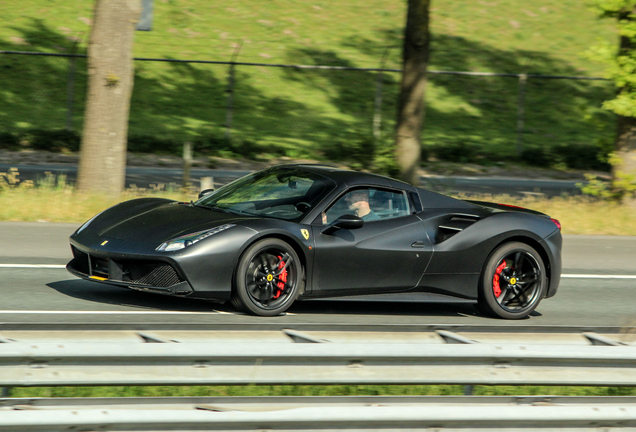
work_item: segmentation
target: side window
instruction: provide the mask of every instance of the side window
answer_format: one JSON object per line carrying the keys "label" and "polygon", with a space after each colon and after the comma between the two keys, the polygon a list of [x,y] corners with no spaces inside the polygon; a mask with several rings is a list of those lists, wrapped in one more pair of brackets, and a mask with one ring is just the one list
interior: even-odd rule
{"label": "side window", "polygon": [[348,192],[335,202],[327,211],[322,213],[322,224],[326,226],[345,214],[357,216],[368,222],[405,216],[410,214],[410,210],[407,196],[405,192],[388,190],[373,188],[357,188]]}

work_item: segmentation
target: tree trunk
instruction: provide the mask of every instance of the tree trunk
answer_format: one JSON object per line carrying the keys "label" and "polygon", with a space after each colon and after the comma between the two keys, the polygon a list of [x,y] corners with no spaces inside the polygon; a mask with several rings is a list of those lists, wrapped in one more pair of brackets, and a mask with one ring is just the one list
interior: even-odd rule
{"label": "tree trunk", "polygon": [[[612,164],[612,179],[619,182],[627,177],[636,177],[636,118],[630,117],[618,116],[618,122],[617,135],[615,145],[615,153],[617,157],[617,163]],[[625,197],[626,203],[636,207],[636,199],[633,195]]]}
{"label": "tree trunk", "polygon": [[430,0],[408,0],[407,22],[405,28],[403,50],[403,67],[401,87],[398,109],[396,136],[396,159],[400,169],[400,179],[415,184],[419,183],[417,172],[420,165],[421,151],[421,130],[424,114],[424,98],[426,83],[426,74],[429,52],[430,37],[429,30],[429,12]]}
{"label": "tree trunk", "polygon": [[[617,163],[612,164],[612,177],[613,181],[620,180],[621,177],[636,175],[636,118],[618,115],[617,133],[615,143],[615,153],[617,157]],[[619,54],[628,53],[632,53],[636,51],[636,45],[633,37],[623,35],[620,38]],[[623,12],[618,16],[619,21],[634,21],[632,17],[636,12],[636,7],[632,10]],[[617,90],[619,94],[625,91],[634,92],[633,88],[622,87]],[[636,204],[636,199],[627,197],[632,205]]]}
{"label": "tree trunk", "polygon": [[125,177],[127,136],[130,100],[133,84],[133,69],[132,50],[135,28],[141,12],[141,0],[95,0],[93,23],[88,50],[88,91],[78,176],[78,189],[82,191],[101,191],[113,196],[118,196],[124,187]]}

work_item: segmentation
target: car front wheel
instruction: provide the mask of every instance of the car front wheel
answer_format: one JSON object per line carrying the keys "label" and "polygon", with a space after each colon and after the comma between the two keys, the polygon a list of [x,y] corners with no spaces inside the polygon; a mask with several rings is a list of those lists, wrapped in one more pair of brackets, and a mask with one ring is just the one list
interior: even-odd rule
{"label": "car front wheel", "polygon": [[272,238],[262,240],[250,246],[242,256],[237,267],[231,302],[238,309],[262,316],[276,316],[287,310],[298,296],[302,280],[302,265],[298,256],[292,247],[287,243],[281,240]]}
{"label": "car front wheel", "polygon": [[486,263],[481,277],[478,303],[478,307],[482,312],[499,317],[509,319],[519,319],[524,318],[534,311],[545,294],[547,287],[547,277],[545,265],[538,252],[527,244],[519,242],[512,242],[500,246],[492,252]]}

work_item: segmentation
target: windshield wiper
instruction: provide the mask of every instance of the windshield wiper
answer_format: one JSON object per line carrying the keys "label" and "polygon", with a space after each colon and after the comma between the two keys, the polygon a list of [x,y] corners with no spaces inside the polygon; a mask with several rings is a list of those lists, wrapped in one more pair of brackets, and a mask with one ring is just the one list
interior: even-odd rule
{"label": "windshield wiper", "polygon": [[197,203],[191,202],[191,206],[199,208],[203,208],[207,209],[224,213],[229,213],[227,210],[217,206],[211,205],[195,204]]}

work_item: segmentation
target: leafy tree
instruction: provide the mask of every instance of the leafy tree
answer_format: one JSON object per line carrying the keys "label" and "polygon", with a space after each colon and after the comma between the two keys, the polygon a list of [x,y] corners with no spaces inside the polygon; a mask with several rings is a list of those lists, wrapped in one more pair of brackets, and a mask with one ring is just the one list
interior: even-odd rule
{"label": "leafy tree", "polygon": [[595,5],[600,17],[616,19],[620,39],[617,47],[606,44],[600,44],[590,49],[589,56],[606,64],[608,77],[613,80],[617,88],[617,93],[615,98],[604,103],[603,107],[614,112],[618,115],[617,133],[615,143],[615,151],[610,158],[613,179],[611,188],[605,191],[602,195],[636,202],[634,194],[636,187],[636,0],[596,0]]}
{"label": "leafy tree", "polygon": [[135,28],[141,12],[141,0],[95,0],[93,23],[88,49],[88,90],[83,137],[81,145],[78,178],[78,189],[84,191],[101,191],[113,196],[118,196],[125,186],[125,179],[127,136],[130,101],[133,84],[133,69],[132,50]]}
{"label": "leafy tree", "polygon": [[408,0],[407,19],[404,35],[403,50],[403,67],[400,93],[398,107],[398,114],[396,130],[396,159],[400,169],[400,179],[417,185],[418,180],[417,171],[420,165],[421,151],[421,130],[424,114],[424,98],[426,82],[426,73],[429,55],[430,38],[429,25],[429,14],[430,0]]}

